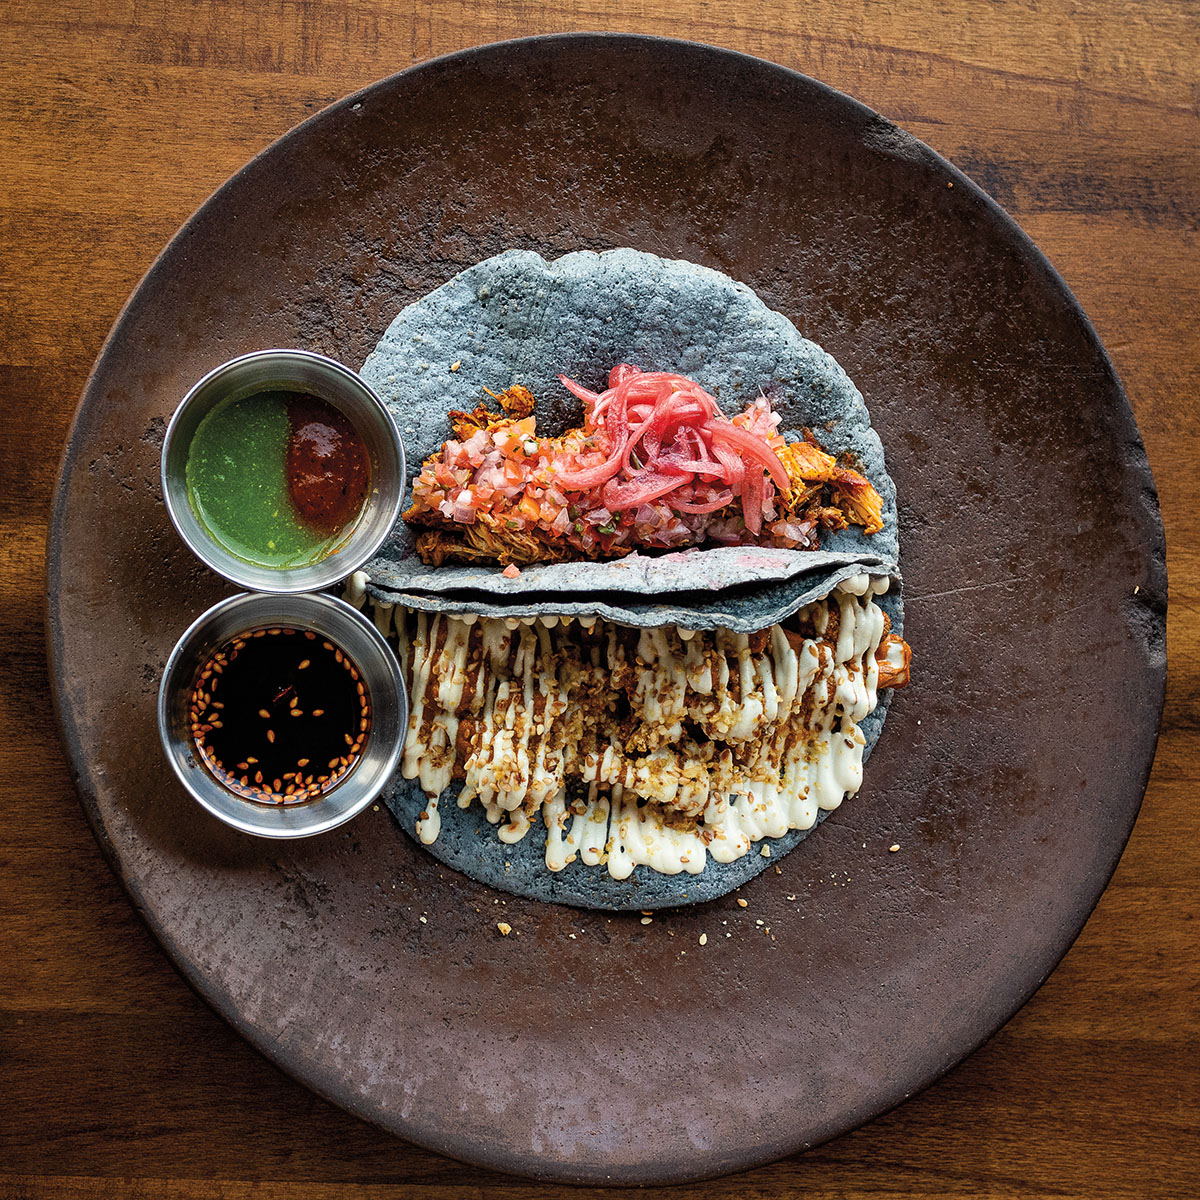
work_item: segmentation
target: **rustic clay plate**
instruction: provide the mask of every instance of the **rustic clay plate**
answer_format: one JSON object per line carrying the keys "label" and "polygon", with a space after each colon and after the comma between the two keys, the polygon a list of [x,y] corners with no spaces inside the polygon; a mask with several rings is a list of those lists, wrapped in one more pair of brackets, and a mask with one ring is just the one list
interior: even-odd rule
{"label": "rustic clay plate", "polygon": [[[1162,526],[1141,440],[1111,365],[1067,288],[1025,236],[966,178],[888,121],[810,79],[754,59],[689,43],[574,34],[487,47],[424,64],[343,101],[298,128],[242,170],[187,223],[135,292],[97,361],[67,447],[50,538],[50,641],[62,732],[98,840],[167,952],[210,1003],[268,1057],[325,1096],[411,1141],[491,1167],[566,1180],[666,1182],[757,1165],[848,1130],[927,1085],[1009,1019],[1065,953],[1110,877],[1138,810],[1153,753],[1163,694],[1165,582]],[[174,536],[159,496],[158,453],[166,419],[190,384],[222,360],[264,346],[302,346],[358,366],[399,308],[471,263],[511,246],[556,253],[624,244],[710,265],[746,282],[840,360],[866,396],[898,486],[914,685],[896,699],[862,791],[789,857],[734,896],[651,923],[502,897],[441,866],[400,833],[382,808],[315,840],[283,844],[244,837],[210,819],[178,787],[159,751],[154,717],[156,681],[178,633],[223,591]]]}

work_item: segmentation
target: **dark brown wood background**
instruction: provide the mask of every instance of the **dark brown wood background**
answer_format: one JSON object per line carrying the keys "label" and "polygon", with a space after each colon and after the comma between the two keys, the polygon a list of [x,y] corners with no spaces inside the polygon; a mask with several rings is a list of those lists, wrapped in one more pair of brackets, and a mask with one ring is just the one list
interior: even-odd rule
{"label": "dark brown wood background", "polygon": [[1155,769],[1140,820],[1114,880],[1072,952],[1028,1006],[984,1048],[921,1096],[859,1131],[815,1151],[723,1182],[678,1190],[692,1196],[919,1197],[1184,1197],[1200,1191],[1200,830],[1194,796],[1200,772],[1200,518],[1200,276],[1196,234],[1200,205],[1200,6],[1193,2],[829,0],[798,4],[695,0],[461,0],[262,1],[10,0],[0,11],[0,775],[0,1096],[0,1197],[229,1198],[539,1197],[572,1193],[467,1168],[397,1141],[331,1107],[276,1071],[219,1021],[177,976],[108,870],[85,821],[58,745],[46,680],[42,631],[44,535],[60,450],[89,369],[120,306],[165,242],[206,195],[254,153],[312,112],[360,86],[436,54],[502,38],[575,29],[616,29],[682,36],[744,50],[802,70],[865,101],[927,142],[989,189],[1048,254],[1089,312],[1128,390],[1160,488],[1171,571],[1167,710]]}

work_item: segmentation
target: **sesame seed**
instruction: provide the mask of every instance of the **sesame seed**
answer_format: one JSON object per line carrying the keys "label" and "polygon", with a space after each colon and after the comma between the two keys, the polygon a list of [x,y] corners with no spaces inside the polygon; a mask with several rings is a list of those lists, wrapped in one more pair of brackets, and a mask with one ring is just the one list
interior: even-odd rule
{"label": "sesame seed", "polygon": [[699,945],[703,946],[707,944],[707,933],[700,933],[698,941],[699,941]]}
{"label": "sesame seed", "polygon": [[748,902],[744,899],[738,898],[736,902],[739,907],[744,908],[748,908]]}

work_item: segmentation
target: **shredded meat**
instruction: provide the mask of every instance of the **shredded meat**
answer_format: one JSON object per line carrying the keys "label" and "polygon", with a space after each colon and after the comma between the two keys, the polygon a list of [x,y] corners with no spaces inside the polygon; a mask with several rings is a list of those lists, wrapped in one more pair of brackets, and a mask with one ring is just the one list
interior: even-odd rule
{"label": "shredded meat", "polygon": [[[882,640],[876,654],[879,669],[877,685],[879,689],[890,688],[896,689],[905,687],[909,684],[912,652],[908,643],[897,635],[889,632]],[[900,664],[894,664],[888,661],[894,648],[898,648],[901,658]]]}

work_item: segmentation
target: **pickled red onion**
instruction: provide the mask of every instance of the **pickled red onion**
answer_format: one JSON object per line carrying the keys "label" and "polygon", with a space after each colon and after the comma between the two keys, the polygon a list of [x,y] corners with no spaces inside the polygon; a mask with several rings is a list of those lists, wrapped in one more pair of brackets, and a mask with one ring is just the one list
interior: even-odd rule
{"label": "pickled red onion", "polygon": [[692,515],[713,513],[739,497],[746,529],[756,536],[761,531],[763,509],[768,497],[764,470],[782,494],[791,486],[784,468],[765,436],[734,424],[720,410],[715,399],[696,382],[673,372],[645,372],[630,364],[618,364],[609,372],[608,389],[598,394],[560,374],[562,384],[585,403],[585,431],[594,435],[606,456],[602,462],[585,467],[558,466],[556,483],[563,492],[590,493],[598,490],[607,509],[617,511],[642,506],[661,498],[669,510]]}

